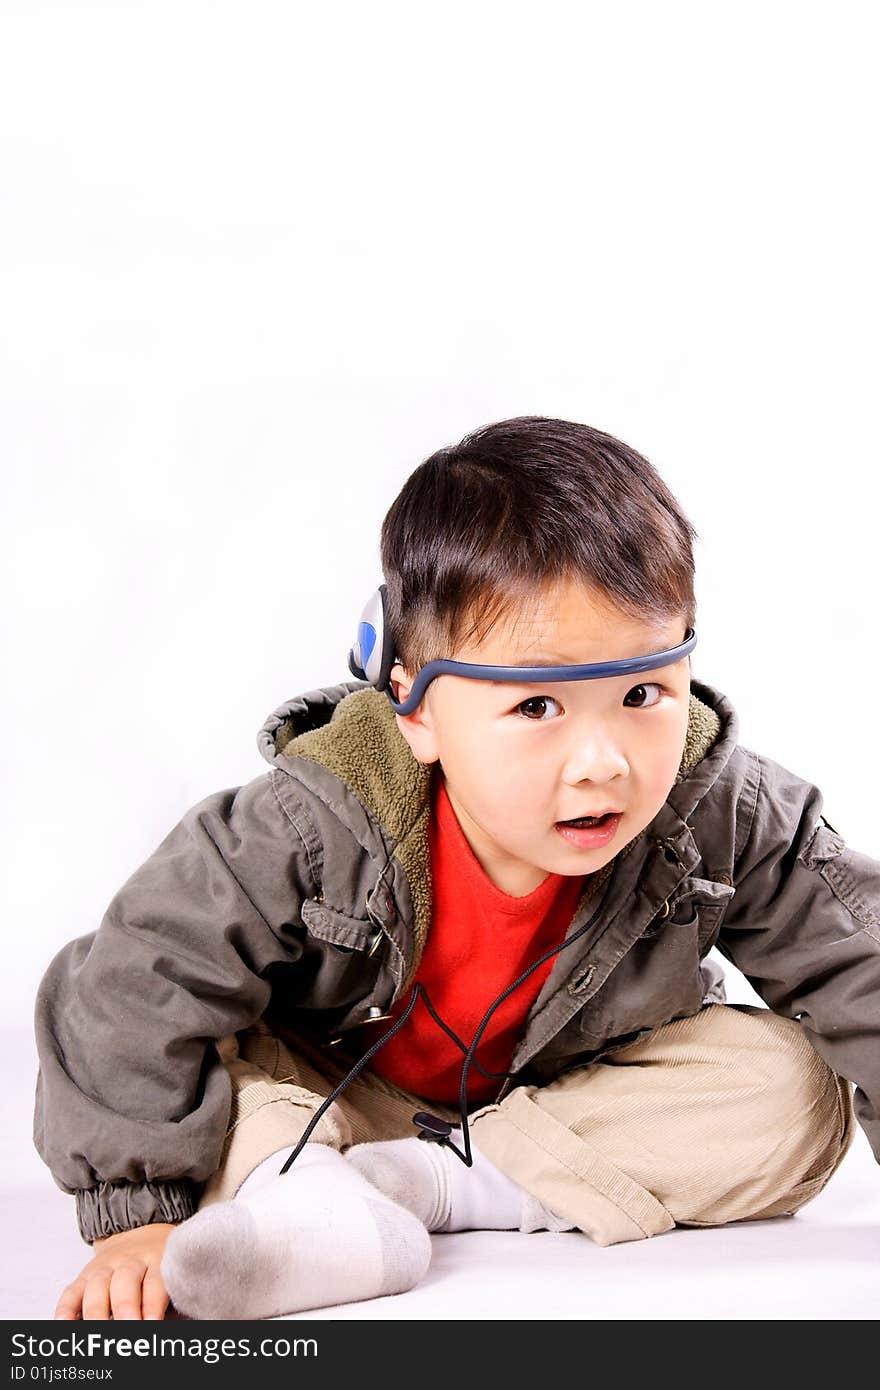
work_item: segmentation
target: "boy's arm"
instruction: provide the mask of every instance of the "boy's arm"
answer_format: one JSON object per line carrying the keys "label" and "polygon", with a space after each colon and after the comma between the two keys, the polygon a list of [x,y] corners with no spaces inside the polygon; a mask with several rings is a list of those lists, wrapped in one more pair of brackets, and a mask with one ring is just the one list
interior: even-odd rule
{"label": "boy's arm", "polygon": [[855,1083],[854,1111],[880,1163],[880,862],[852,848],[821,817],[823,797],[819,789],[770,759],[753,754],[755,775],[744,793],[753,808],[742,852],[734,870],[735,892],[722,921],[717,947],[742,972],[769,1007],[778,1014],[797,1018],[817,1052],[837,1074]]}
{"label": "boy's arm", "polygon": [[79,1228],[86,1241],[154,1222],[179,1222],[194,1213],[198,1188],[218,1167],[230,1108],[229,1077],[212,1043],[252,1024],[264,1012],[272,992],[264,972],[276,962],[295,962],[302,949],[282,925],[299,921],[302,898],[313,891],[304,844],[276,796],[273,771],[242,787],[216,792],[195,805],[113,897],[97,931],[68,943],[52,960],[37,993],[35,1020],[39,1064],[33,1142],[61,1188],[76,1195]]}

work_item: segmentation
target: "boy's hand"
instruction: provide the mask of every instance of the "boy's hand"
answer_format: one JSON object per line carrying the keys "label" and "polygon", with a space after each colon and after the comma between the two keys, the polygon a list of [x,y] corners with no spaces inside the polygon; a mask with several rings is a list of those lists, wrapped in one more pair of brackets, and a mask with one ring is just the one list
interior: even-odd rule
{"label": "boy's hand", "polygon": [[95,1240],[93,1244],[94,1256],[74,1281],[63,1290],[54,1315],[54,1319],[109,1319],[111,1315],[116,1320],[162,1320],[169,1301],[160,1273],[160,1265],[166,1242],[174,1224],[154,1223]]}

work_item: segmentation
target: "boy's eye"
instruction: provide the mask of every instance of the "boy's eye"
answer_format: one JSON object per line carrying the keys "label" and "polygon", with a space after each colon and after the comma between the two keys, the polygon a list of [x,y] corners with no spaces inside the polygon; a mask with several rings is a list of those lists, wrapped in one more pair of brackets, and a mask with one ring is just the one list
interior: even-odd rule
{"label": "boy's eye", "polygon": [[[548,704],[558,704],[558,702],[551,697],[545,696],[536,696],[528,699],[516,707],[516,713],[526,710],[530,707],[545,706]],[[532,719],[529,715],[530,722],[547,722],[542,718]]]}
{"label": "boy's eye", "polygon": [[626,699],[634,693],[649,691],[655,688],[658,692],[657,699],[647,704],[640,703],[635,706],[628,706],[638,708],[648,708],[652,707],[658,703],[664,691],[664,687],[658,683],[641,683],[633,687],[627,694]]}
{"label": "boy's eye", "polygon": [[[630,708],[652,708],[658,703],[664,688],[658,683],[649,682],[639,684],[631,688],[625,698],[625,702],[634,694],[644,700],[644,693],[654,689],[659,692],[657,700],[626,706]],[[549,704],[558,705],[554,697],[540,695],[528,699],[517,706],[515,712],[527,711],[531,707],[545,707]],[[525,715],[530,722],[546,722],[545,718],[539,714],[535,719],[530,715]]]}

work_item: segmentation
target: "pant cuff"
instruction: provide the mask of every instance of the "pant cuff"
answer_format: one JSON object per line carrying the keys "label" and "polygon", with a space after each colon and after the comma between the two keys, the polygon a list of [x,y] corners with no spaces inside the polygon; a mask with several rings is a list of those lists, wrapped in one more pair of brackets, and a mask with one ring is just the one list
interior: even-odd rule
{"label": "pant cuff", "polygon": [[552,1212],[567,1218],[601,1246],[650,1237],[671,1230],[676,1223],[664,1205],[531,1099],[528,1087],[519,1087],[500,1103],[486,1107],[469,1121],[478,1148],[501,1170],[533,1194]]}

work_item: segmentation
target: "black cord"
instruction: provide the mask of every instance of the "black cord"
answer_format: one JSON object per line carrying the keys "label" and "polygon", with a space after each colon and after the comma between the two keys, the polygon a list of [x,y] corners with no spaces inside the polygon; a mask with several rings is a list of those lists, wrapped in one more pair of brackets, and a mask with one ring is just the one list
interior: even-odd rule
{"label": "black cord", "polygon": [[433,1019],[465,1055],[461,1075],[459,1101],[464,1148],[464,1153],[448,1137],[453,1126],[427,1112],[418,1112],[413,1121],[422,1128],[418,1137],[446,1145],[468,1166],[474,1166],[467,1120],[467,1071],[472,1064],[486,1079],[498,1079],[515,1075],[508,1071],[493,1072],[485,1070],[475,1059],[474,1053],[484,1030],[495,1009],[543,962],[580,939],[592,925],[603,907],[611,885],[612,874],[597,906],[586,923],[570,938],[545,952],[497,997],[485,1014],[468,1049],[436,1012],[421,982],[416,982],[405,1010],[389,1031],[374,1043],[319,1107],[295,1148],[279,1171],[279,1176],[286,1173],[304,1146],[313,1130],[328,1107],[365,1066],[372,1057],[407,1021],[420,994]]}
{"label": "black cord", "polygon": [[317,1111],[304,1132],[297,1146],[287,1159],[279,1172],[280,1176],[287,1171],[301,1150],[318,1121],[328,1107],[363,1068],[370,1059],[406,1021],[412,1011],[418,996],[417,991],[421,986],[417,985],[414,989],[409,1002],[402,1016],[388,1032],[376,1041],[358,1061],[343,1080],[336,1086]]}

